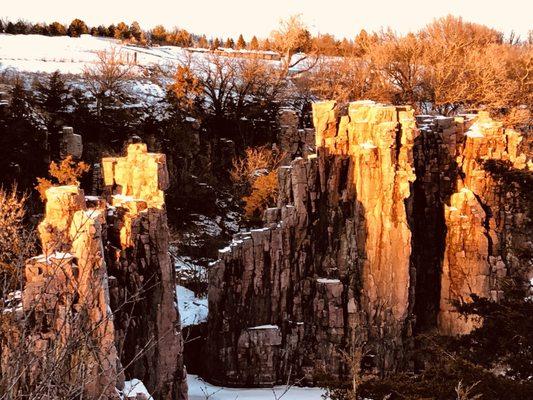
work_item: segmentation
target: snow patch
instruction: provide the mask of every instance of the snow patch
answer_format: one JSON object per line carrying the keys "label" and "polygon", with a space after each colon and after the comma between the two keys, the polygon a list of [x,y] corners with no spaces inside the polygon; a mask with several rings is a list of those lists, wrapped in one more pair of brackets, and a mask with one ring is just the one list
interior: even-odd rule
{"label": "snow patch", "polygon": [[123,399],[134,398],[138,395],[145,395],[148,400],[154,400],[152,396],[149,393],[142,381],[137,379],[133,379],[125,382],[124,390],[122,391]]}
{"label": "snow patch", "polygon": [[277,325],[273,325],[268,324],[264,325],[263,325],[252,327],[247,328],[247,330],[260,330],[271,329],[275,329],[279,330],[279,328]]}
{"label": "snow patch", "polygon": [[330,284],[340,283],[340,280],[338,279],[321,278],[317,278],[317,282],[319,283]]}
{"label": "snow patch", "polygon": [[277,399],[296,400],[321,400],[326,390],[319,388],[276,386],[273,388],[227,388],[215,386],[208,383],[198,376],[190,374],[188,376],[189,400],[204,400],[207,398],[210,400],[269,400]]}
{"label": "snow patch", "polygon": [[176,287],[176,293],[178,300],[178,307],[180,315],[182,328],[183,327],[200,324],[207,321],[208,313],[208,298],[197,298],[194,292],[182,286],[178,285]]}

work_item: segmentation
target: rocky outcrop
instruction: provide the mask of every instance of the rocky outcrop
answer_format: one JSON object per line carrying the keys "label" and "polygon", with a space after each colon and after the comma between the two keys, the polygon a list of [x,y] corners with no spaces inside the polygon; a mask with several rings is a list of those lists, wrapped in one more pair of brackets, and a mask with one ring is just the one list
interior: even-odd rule
{"label": "rocky outcrop", "polygon": [[65,126],[62,130],[60,142],[60,149],[59,153],[61,159],[63,159],[70,155],[73,158],[77,160],[81,159],[83,152],[83,144],[81,135],[77,134],[74,134],[73,128]]}
{"label": "rocky outcrop", "polygon": [[102,163],[105,183],[114,209],[109,215],[108,247],[106,255],[109,260],[109,272],[113,277],[111,288],[112,309],[116,310],[117,343],[128,375],[142,380],[153,395],[160,399],[186,399],[186,376],[182,362],[183,342],[181,334],[175,289],[175,275],[168,251],[169,237],[163,191],[168,187],[168,176],[164,154],[147,153],[146,144],[134,143],[129,145],[126,157],[104,158]]}
{"label": "rocky outcrop", "polygon": [[[441,334],[465,334],[480,324],[482,320],[464,317],[455,309],[458,303],[471,300],[473,294],[498,300],[503,296],[501,280],[513,278],[531,279],[533,274],[531,255],[533,251],[530,184],[532,165],[528,158],[531,142],[517,131],[506,128],[483,112],[452,117],[414,116],[411,107],[394,107],[363,101],[349,104],[348,115],[339,116],[336,102],[315,103],[313,109],[317,154],[295,159],[290,166],[279,168],[279,206],[266,210],[264,228],[236,235],[230,246],[220,251],[220,260],[210,269],[209,280],[208,361],[212,380],[234,385],[270,385],[290,378],[314,385],[322,379],[341,379],[350,376],[350,363],[361,353],[363,372],[384,374],[410,365],[411,335],[438,328]],[[294,115],[287,112],[286,125],[294,132]]]}
{"label": "rocky outcrop", "polygon": [[297,157],[306,157],[310,154],[314,154],[314,138],[315,136],[314,129],[308,128],[300,128],[300,119],[296,111],[290,108],[281,108],[278,114],[279,134],[278,136],[280,149],[284,157],[284,162],[287,163]]}
{"label": "rocky outcrop", "polygon": [[314,120],[318,155],[292,161],[291,167],[281,167],[279,174],[279,207],[266,211],[266,228],[238,235],[230,246],[220,252],[220,260],[209,272],[209,347],[211,374],[214,379],[229,384],[268,385],[286,380],[289,376],[312,385],[325,377],[337,379],[350,375],[346,357],[364,347],[366,355],[365,366],[373,373],[388,373],[404,363],[402,347],[409,336],[411,323],[410,232],[408,224],[410,184],[414,178],[412,148],[416,134],[413,110],[407,107],[384,106],[370,102],[356,102],[351,104],[347,115],[339,119],[334,101],[314,104]]}
{"label": "rocky outcrop", "polygon": [[[124,379],[115,345],[115,333],[112,314],[109,308],[108,277],[103,252],[102,234],[105,223],[104,209],[86,207],[83,191],[75,186],[50,187],[46,192],[47,200],[45,217],[38,229],[44,254],[28,260],[25,270],[25,287],[21,294],[22,306],[18,313],[15,331],[22,336],[11,342],[2,344],[2,370],[6,371],[12,368],[20,368],[18,356],[22,354],[39,358],[39,365],[26,360],[32,367],[22,370],[24,378],[19,380],[30,387],[42,380],[50,380],[51,386],[62,385],[81,388],[82,395],[92,398],[117,399],[116,387],[122,387]],[[56,371],[62,371],[62,382],[57,381],[58,375]]]}
{"label": "rocky outcrop", "polygon": [[460,177],[457,181],[457,192],[451,196],[450,205],[445,207],[445,219],[447,230],[441,284],[439,330],[445,334],[467,334],[480,322],[465,318],[455,311],[454,303],[470,301],[470,294],[499,300],[503,294],[501,283],[505,277],[531,279],[533,265],[530,256],[533,245],[531,238],[531,199],[527,188],[521,188],[517,182],[507,182],[490,166],[504,163],[508,174],[518,170],[527,175],[532,165],[525,152],[521,152],[521,146],[527,143],[518,131],[504,128],[502,123],[491,119],[488,113],[482,112],[466,122],[462,144],[456,148],[456,159]]}
{"label": "rocky outcrop", "polygon": [[148,153],[144,143],[129,144],[126,157],[103,159],[107,199],[85,195],[77,186],[50,187],[47,191],[46,214],[38,229],[44,254],[29,261],[26,270],[26,284],[22,294],[22,309],[16,309],[12,341],[4,339],[2,345],[2,371],[12,367],[10,358],[21,344],[22,334],[31,333],[24,344],[33,357],[41,357],[44,361],[25,372],[29,375],[22,382],[37,382],[49,374],[48,365],[63,372],[60,383],[83,388],[84,397],[109,399],[118,398],[117,389],[122,388],[125,374],[128,378],[141,378],[156,399],[187,399],[186,375],[182,361],[182,343],[173,269],[168,252],[169,231],[167,226],[163,191],[169,185],[164,155]]}

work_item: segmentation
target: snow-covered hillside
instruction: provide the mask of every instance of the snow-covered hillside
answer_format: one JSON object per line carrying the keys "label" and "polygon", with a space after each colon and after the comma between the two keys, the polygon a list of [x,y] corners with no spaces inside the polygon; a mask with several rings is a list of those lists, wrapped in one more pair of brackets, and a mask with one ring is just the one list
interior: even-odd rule
{"label": "snow-covered hillside", "polygon": [[43,72],[50,73],[58,70],[62,73],[69,74],[79,74],[85,64],[97,61],[97,52],[108,50],[113,47],[118,48],[124,56],[129,58],[133,61],[135,57],[139,65],[146,66],[157,64],[174,63],[185,58],[188,52],[182,48],[170,46],[147,48],[135,47],[122,44],[116,40],[83,35],[79,39],[66,36],[52,37],[37,35],[18,35],[0,34],[0,69],[6,69],[11,68],[19,71],[32,72]]}

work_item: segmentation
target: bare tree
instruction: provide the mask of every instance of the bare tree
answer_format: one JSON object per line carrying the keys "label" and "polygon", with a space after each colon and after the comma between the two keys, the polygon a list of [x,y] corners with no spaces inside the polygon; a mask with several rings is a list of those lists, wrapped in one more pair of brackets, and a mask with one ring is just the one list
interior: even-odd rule
{"label": "bare tree", "polygon": [[197,57],[189,56],[178,68],[178,72],[171,88],[177,98],[181,99],[178,104],[185,105],[189,108],[197,109],[199,104],[216,117],[230,116],[237,119],[249,112],[252,107],[260,107],[277,97],[280,92],[281,82],[273,67],[263,60],[254,58],[230,58],[214,53]]}
{"label": "bare tree", "polygon": [[[273,31],[271,35],[271,41],[273,48],[281,53],[281,76],[285,77],[289,74],[289,70],[300,64],[306,64],[300,71],[306,71],[312,68],[318,60],[318,52],[312,48],[312,44],[311,35],[307,27],[302,20],[301,15],[293,15],[287,19],[280,21],[280,25],[278,29]],[[305,53],[301,56],[295,57],[298,52]]]}
{"label": "bare tree", "polygon": [[112,46],[109,50],[96,52],[98,60],[93,64],[86,65],[83,69],[82,77],[90,92],[95,97],[97,104],[97,115],[101,115],[102,108],[104,107],[106,100],[112,99],[122,94],[126,82],[134,77],[134,71],[135,65],[133,61],[118,49]]}

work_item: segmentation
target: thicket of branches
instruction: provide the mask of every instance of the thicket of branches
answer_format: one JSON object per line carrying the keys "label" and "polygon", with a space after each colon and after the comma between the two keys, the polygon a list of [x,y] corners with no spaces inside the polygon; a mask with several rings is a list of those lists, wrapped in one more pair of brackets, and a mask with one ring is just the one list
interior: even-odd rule
{"label": "thicket of branches", "polygon": [[333,58],[323,57],[316,67],[298,82],[304,91],[321,98],[331,98],[343,101],[365,98],[397,104],[411,104],[416,106],[420,112],[437,112],[447,115],[460,111],[481,107],[497,111],[515,106],[524,106],[531,108],[533,101],[532,81],[533,75],[533,35],[527,41],[518,41],[514,36],[506,41],[500,32],[481,25],[465,22],[456,17],[449,16],[434,21],[421,31],[401,36],[389,31],[371,34],[361,31],[343,57]]}

